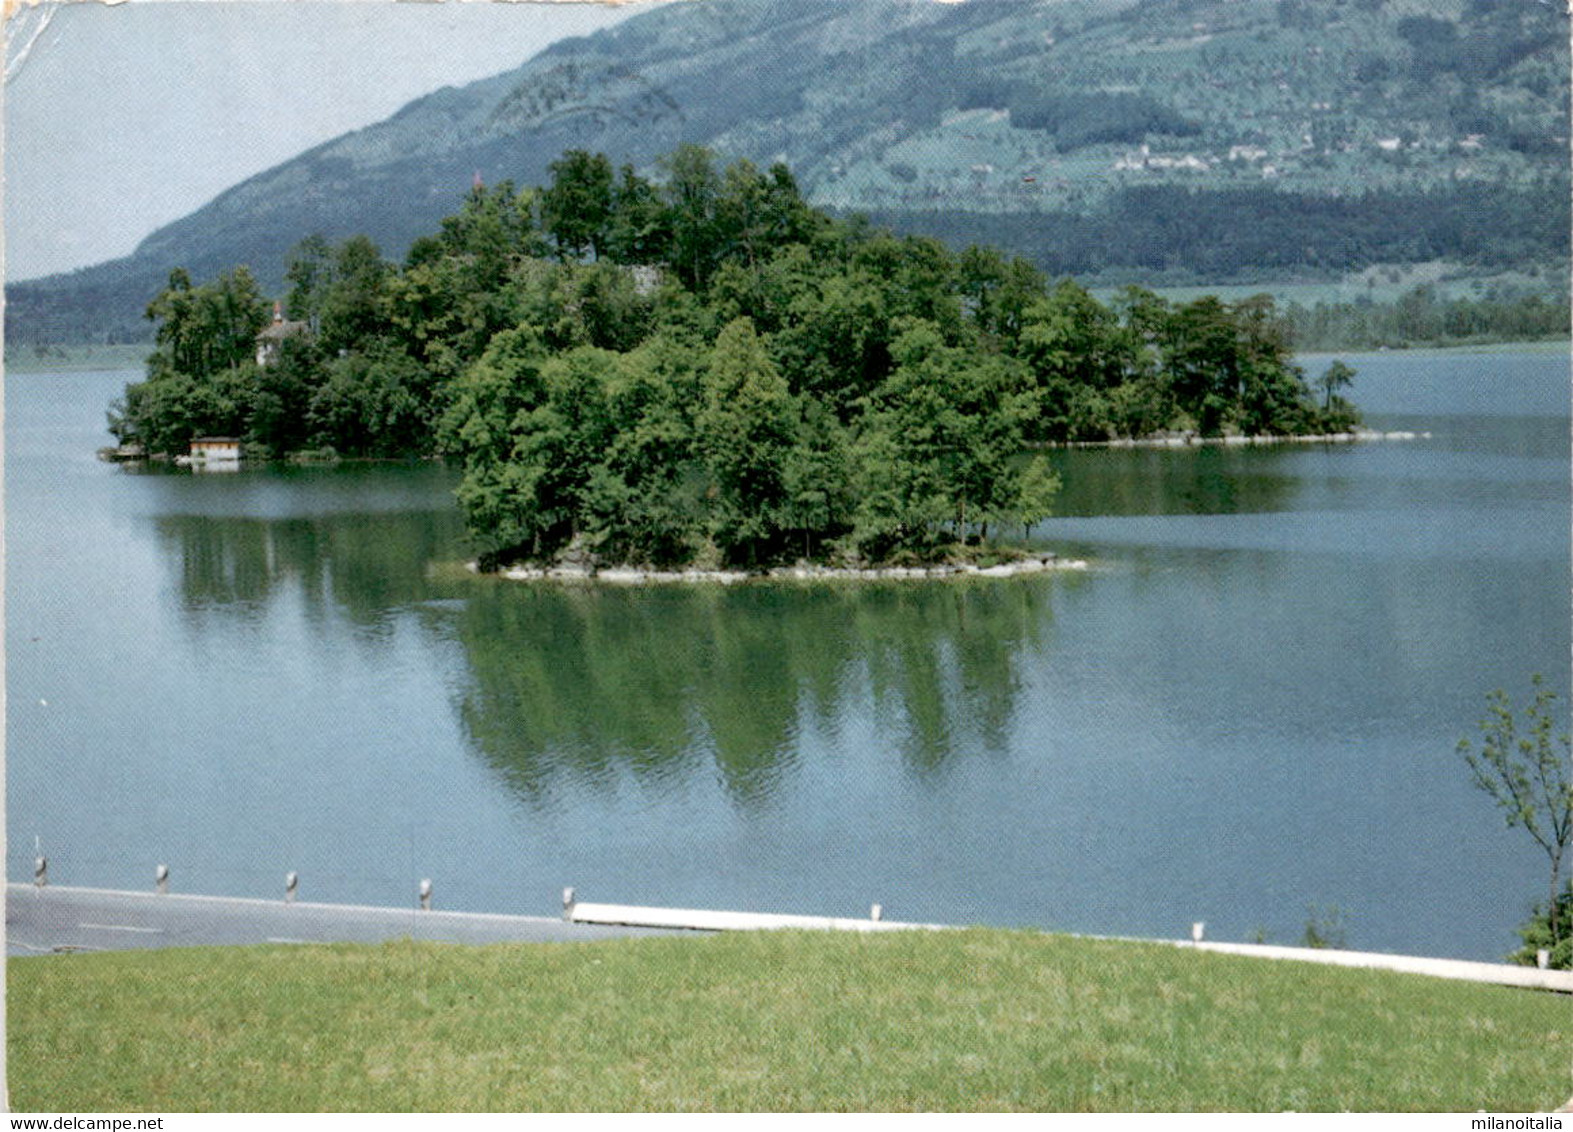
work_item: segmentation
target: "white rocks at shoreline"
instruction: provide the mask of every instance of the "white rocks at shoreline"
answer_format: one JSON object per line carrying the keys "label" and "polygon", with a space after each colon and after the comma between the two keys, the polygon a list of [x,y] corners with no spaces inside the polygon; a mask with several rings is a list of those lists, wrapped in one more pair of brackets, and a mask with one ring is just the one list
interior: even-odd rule
{"label": "white rocks at shoreline", "polygon": [[[690,569],[667,571],[624,566],[600,568],[584,565],[558,565],[549,567],[517,565],[498,570],[500,577],[518,581],[549,581],[627,585],[683,583],[713,583],[729,585],[750,581],[816,581],[925,579],[964,577],[1000,578],[1058,570],[1085,571],[1089,565],[1084,559],[1062,559],[1049,552],[984,568],[973,564],[949,563],[927,566],[856,569],[819,566],[806,563],[759,572]],[[471,570],[479,569],[471,562]]]}
{"label": "white rocks at shoreline", "polygon": [[1193,432],[1141,438],[1120,438],[1098,441],[1079,441],[1054,444],[1048,447],[1075,448],[1179,448],[1210,445],[1237,446],[1252,446],[1294,443],[1345,443],[1431,439],[1431,432],[1389,431],[1358,429],[1350,432],[1308,435],[1250,435],[1234,434],[1206,438]]}

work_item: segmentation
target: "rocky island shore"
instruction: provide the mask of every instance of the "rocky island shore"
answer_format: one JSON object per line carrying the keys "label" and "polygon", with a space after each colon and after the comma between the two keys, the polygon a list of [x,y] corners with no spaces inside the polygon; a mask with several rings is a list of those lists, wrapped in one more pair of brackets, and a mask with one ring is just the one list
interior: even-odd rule
{"label": "rocky island shore", "polygon": [[1402,441],[1431,438],[1431,432],[1385,431],[1362,428],[1355,428],[1345,431],[1308,434],[1248,434],[1232,433],[1214,436],[1203,436],[1194,431],[1164,432],[1147,437],[1065,442],[1050,444],[1044,447],[1075,448],[1178,448],[1213,445],[1230,446],[1255,446],[1291,443],[1310,443],[1333,444],[1384,441]]}
{"label": "rocky island shore", "polygon": [[[695,567],[667,570],[621,565],[604,567],[586,559],[570,557],[548,564],[515,564],[497,569],[496,575],[510,580],[631,585],[690,583],[716,583],[726,585],[762,581],[853,581],[976,577],[1002,578],[1060,570],[1083,571],[1089,568],[1086,560],[1059,557],[1055,552],[1040,551],[986,565],[976,562],[953,560],[929,564],[844,567],[802,562],[755,571],[699,568]],[[479,572],[479,564],[472,562],[469,569]]]}

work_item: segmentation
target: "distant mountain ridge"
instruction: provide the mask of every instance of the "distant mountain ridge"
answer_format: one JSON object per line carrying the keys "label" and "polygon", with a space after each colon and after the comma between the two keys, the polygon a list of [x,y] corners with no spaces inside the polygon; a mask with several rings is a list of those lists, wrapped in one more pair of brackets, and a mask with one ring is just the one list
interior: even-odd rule
{"label": "distant mountain ridge", "polygon": [[1029,256],[1050,272],[1175,271],[1206,280],[1360,269],[1373,263],[1447,259],[1512,266],[1561,260],[1567,256],[1568,18],[1553,6],[1509,0],[926,0],[705,0],[659,7],[592,36],[562,41],[510,73],[420,98],[384,121],[325,143],[227,190],[201,209],[151,234],[130,257],[77,272],[8,286],[7,332],[12,341],[124,341],[146,333],[140,310],[177,265],[201,279],[244,262],[275,291],[289,250],[306,235],[368,234],[393,259],[457,207],[477,171],[488,182],[544,183],[549,162],[571,147],[596,151],[643,169],[685,140],[761,163],[786,160],[812,202],[961,242],[984,238]]}

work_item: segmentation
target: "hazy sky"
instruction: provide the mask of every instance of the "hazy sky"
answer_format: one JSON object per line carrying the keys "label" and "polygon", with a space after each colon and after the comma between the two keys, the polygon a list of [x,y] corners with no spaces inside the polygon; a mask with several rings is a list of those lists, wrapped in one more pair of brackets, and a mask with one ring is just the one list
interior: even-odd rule
{"label": "hazy sky", "polygon": [[415,3],[279,0],[134,0],[124,4],[66,3],[25,11],[8,21],[4,121],[6,279],[19,280],[85,266],[130,253],[149,232],[195,209],[229,186],[322,141],[386,117],[416,97],[446,85],[460,85],[513,68],[554,40],[607,26],[647,6],[610,7],[597,3]]}

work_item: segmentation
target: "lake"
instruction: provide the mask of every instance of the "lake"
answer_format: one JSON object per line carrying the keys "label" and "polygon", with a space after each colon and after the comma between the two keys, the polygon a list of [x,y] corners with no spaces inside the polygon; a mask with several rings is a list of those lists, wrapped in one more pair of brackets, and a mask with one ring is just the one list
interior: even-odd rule
{"label": "lake", "polygon": [[1532,672],[1564,691],[1571,681],[1569,371],[1559,353],[1345,355],[1360,373],[1351,392],[1374,426],[1431,433],[1413,441],[1187,450],[1079,450],[1054,453],[1066,484],[1056,516],[1033,530],[1033,543],[1091,560],[1088,572],[964,581],[582,589],[472,577],[449,470],[429,465],[141,473],[98,462],[107,404],[136,373],[19,374],[5,382],[8,878],[26,881],[41,850],[54,883],[150,890],[155,865],[168,864],[175,891],[282,899],[284,873],[299,871],[301,900],[408,905],[430,877],[437,908],[552,915],[567,884],[585,900],[861,916],[877,901],[888,918],[1178,938],[1203,919],[1210,938],[1297,942],[1313,908],[1341,919],[1351,947],[1469,958],[1501,957],[1544,887],[1544,855],[1471,786],[1455,744],[1473,731],[1493,687],[1525,700]]}

